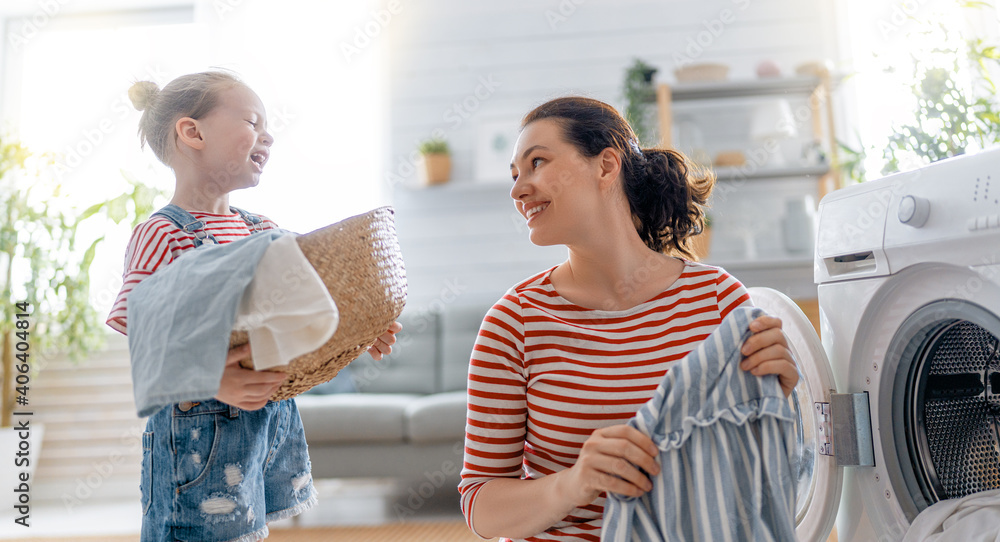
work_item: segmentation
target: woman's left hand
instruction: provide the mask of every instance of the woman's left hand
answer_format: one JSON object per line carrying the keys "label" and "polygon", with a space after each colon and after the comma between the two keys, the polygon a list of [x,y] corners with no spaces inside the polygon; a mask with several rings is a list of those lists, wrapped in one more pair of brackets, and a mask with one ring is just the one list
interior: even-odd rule
{"label": "woman's left hand", "polygon": [[781,328],[782,324],[780,319],[765,315],[757,318],[751,322],[750,329],[753,333],[744,343],[741,348],[744,358],[740,365],[742,369],[747,371],[756,376],[760,376],[772,374],[778,375],[780,385],[787,398],[798,381],[799,377],[794,360],[787,344],[787,340]]}
{"label": "woman's left hand", "polygon": [[392,350],[391,345],[396,342],[395,335],[402,329],[402,325],[398,322],[394,322],[386,332],[382,334],[368,350],[368,352],[375,360],[379,360],[384,356],[389,354]]}

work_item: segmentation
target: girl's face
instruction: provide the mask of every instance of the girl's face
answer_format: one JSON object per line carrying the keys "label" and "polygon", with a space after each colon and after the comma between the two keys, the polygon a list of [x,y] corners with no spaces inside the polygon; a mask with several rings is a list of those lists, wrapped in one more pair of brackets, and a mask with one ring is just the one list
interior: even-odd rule
{"label": "girl's face", "polygon": [[564,140],[563,130],[555,120],[543,119],[528,124],[522,131],[515,145],[511,168],[514,185],[510,194],[519,213],[525,218],[529,231],[529,239],[536,245],[572,244],[585,237],[588,230],[600,224],[600,216],[604,207],[597,179],[598,166],[597,160],[585,157],[571,144]]}
{"label": "girl's face", "polygon": [[274,139],[266,130],[266,118],[263,105],[255,93],[240,84],[222,92],[218,105],[198,121],[205,141],[204,158],[211,180],[223,185],[229,190],[257,186],[262,169],[269,159],[269,149]]}

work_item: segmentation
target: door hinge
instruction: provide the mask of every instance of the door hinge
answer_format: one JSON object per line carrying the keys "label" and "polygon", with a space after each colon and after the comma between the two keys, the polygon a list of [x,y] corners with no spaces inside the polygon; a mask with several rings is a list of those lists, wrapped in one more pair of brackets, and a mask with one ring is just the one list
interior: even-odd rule
{"label": "door hinge", "polygon": [[815,403],[817,438],[820,454],[835,457],[838,466],[875,466],[869,400],[868,392],[845,394],[831,393],[831,403]]}

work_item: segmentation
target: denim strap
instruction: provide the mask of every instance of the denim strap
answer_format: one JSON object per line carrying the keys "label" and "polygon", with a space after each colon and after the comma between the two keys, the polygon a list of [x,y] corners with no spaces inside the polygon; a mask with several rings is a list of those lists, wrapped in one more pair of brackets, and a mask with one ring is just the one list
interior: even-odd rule
{"label": "denim strap", "polygon": [[262,219],[258,216],[236,207],[231,206],[230,210],[238,213],[247,225],[251,227],[253,234],[259,231],[263,231]]}
{"label": "denim strap", "polygon": [[[150,216],[160,215],[168,219],[178,227],[187,233],[194,235],[194,247],[199,248],[203,243],[214,244],[219,244],[213,235],[205,231],[205,224],[182,208],[174,204],[168,204]],[[231,211],[237,213],[251,229],[251,233],[263,231],[262,218],[235,207],[230,207]]]}

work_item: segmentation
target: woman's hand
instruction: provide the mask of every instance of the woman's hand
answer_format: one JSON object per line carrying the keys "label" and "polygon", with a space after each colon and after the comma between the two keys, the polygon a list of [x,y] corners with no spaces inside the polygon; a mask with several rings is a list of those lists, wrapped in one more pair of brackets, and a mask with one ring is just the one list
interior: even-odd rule
{"label": "woman's hand", "polygon": [[396,342],[395,335],[403,328],[399,322],[394,322],[387,331],[378,338],[373,345],[368,349],[368,353],[376,360],[380,360],[384,356],[389,354],[392,350],[391,345]]}
{"label": "woman's hand", "polygon": [[264,407],[271,395],[278,390],[287,377],[286,373],[271,371],[258,371],[241,367],[240,361],[249,359],[251,355],[249,343],[229,350],[224,371],[216,399],[229,405],[245,410],[252,411]]}
{"label": "woman's hand", "polygon": [[564,491],[568,491],[568,497],[576,507],[586,506],[594,501],[602,491],[637,497],[652,489],[652,485],[646,474],[640,472],[639,467],[651,475],[660,473],[660,467],[656,461],[658,449],[649,437],[633,427],[621,424],[595,430],[584,443],[576,463],[561,474],[566,483]]}
{"label": "woman's hand", "polygon": [[751,322],[750,329],[753,333],[744,343],[741,348],[744,359],[741,363],[741,368],[756,376],[760,376],[772,374],[778,375],[780,384],[786,397],[790,395],[799,378],[795,363],[787,344],[787,340],[781,329],[782,323],[780,319],[765,315],[757,318]]}

